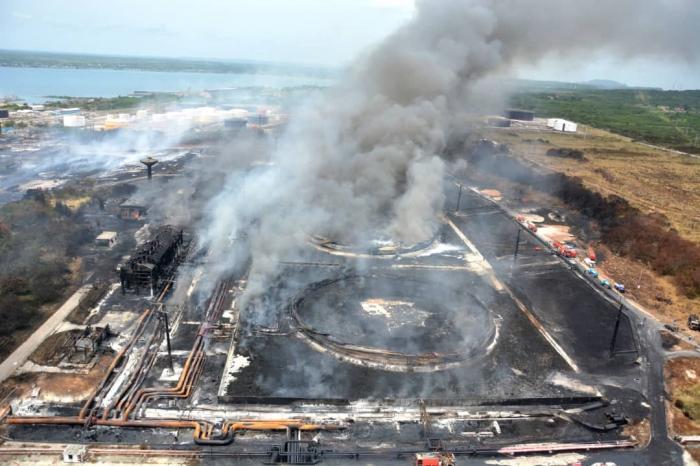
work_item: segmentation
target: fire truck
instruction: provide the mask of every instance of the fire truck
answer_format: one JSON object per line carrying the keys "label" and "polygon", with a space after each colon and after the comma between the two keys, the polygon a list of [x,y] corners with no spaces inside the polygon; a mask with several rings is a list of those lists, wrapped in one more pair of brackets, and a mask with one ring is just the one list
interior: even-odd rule
{"label": "fire truck", "polygon": [[436,452],[432,452],[428,453],[417,453],[415,456],[415,466],[455,466],[455,458],[452,453]]}
{"label": "fire truck", "polygon": [[559,241],[553,241],[551,244],[553,249],[562,256],[566,258],[577,258],[577,252],[575,248],[571,245],[565,244]]}

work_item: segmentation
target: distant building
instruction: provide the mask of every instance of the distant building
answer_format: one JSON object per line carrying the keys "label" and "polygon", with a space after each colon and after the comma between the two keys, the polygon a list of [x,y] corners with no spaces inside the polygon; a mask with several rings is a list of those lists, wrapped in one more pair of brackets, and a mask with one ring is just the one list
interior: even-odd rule
{"label": "distant building", "polygon": [[577,132],[577,123],[562,119],[553,118],[547,120],[547,127],[557,131],[568,132]]}
{"label": "distant building", "polygon": [[224,121],[224,127],[227,129],[238,130],[246,128],[247,124],[246,120],[242,118],[232,118]]}
{"label": "distant building", "polygon": [[492,118],[488,118],[487,122],[489,126],[496,127],[509,127],[511,126],[511,122],[509,119],[500,117],[490,117]]}
{"label": "distant building", "polygon": [[124,220],[139,220],[147,215],[148,208],[142,200],[131,198],[126,201],[120,205],[119,217]]}
{"label": "distant building", "polygon": [[269,117],[267,115],[263,114],[256,114],[248,117],[248,123],[252,124],[253,125],[258,125],[260,126],[267,125],[269,121]]}
{"label": "distant building", "polygon": [[505,114],[506,118],[513,120],[528,121],[533,121],[535,116],[534,112],[530,111],[514,109],[508,109]]}
{"label": "distant building", "polygon": [[111,231],[103,231],[95,240],[96,245],[110,248],[116,243],[117,239],[117,232]]}
{"label": "distant building", "polygon": [[0,118],[4,119],[9,118],[9,111],[5,109],[0,109]]}
{"label": "distant building", "polygon": [[86,118],[81,115],[76,115],[71,114],[67,115],[63,115],[63,127],[85,127],[86,123]]}
{"label": "distant building", "polygon": [[76,115],[80,113],[80,108],[75,107],[73,108],[65,108],[56,110],[55,113],[58,115]]}

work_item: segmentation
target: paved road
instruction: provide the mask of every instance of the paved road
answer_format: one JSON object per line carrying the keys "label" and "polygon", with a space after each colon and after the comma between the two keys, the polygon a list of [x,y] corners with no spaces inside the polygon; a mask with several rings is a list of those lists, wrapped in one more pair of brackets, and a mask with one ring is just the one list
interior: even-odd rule
{"label": "paved road", "polygon": [[0,382],[11,376],[16,369],[21,366],[43,341],[47,337],[52,334],[57,327],[79,303],[83,295],[89,290],[90,286],[86,285],[81,288],[68,298],[60,308],[50,317],[20,346],[0,364]]}

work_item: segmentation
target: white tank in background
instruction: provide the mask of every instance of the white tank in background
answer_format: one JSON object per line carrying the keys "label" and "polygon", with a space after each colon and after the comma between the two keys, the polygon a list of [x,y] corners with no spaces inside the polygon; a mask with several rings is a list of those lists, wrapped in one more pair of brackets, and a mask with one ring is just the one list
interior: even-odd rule
{"label": "white tank in background", "polygon": [[63,127],[86,127],[86,120],[85,116],[79,115],[69,115],[63,115]]}
{"label": "white tank in background", "polygon": [[552,118],[547,120],[547,127],[551,128],[557,131],[568,132],[577,132],[577,123],[570,121],[556,118]]}

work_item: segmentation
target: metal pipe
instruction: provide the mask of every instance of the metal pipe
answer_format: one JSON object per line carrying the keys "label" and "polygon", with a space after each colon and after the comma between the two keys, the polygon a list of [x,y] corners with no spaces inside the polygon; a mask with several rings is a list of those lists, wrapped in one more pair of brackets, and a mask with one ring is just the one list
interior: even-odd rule
{"label": "metal pipe", "polygon": [[101,381],[91,393],[82,408],[79,414],[80,419],[85,419],[88,410],[97,395],[104,387],[116,367],[121,361],[126,353],[133,345],[138,338],[139,338],[145,327],[144,323],[151,314],[151,309],[147,309],[141,316],[138,321],[137,330],[127,346],[124,347],[117,355],[109,367],[104,377]]}

